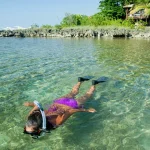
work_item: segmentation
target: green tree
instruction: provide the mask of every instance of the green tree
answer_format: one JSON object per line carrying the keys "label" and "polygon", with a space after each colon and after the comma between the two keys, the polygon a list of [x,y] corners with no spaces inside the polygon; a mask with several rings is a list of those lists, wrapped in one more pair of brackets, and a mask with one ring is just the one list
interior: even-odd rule
{"label": "green tree", "polygon": [[82,25],[89,25],[90,23],[90,19],[91,17],[84,15],[80,15],[80,19],[79,17],[80,23]]}
{"label": "green tree", "polygon": [[135,0],[135,3],[138,4],[146,4],[150,3],[150,0]]}
{"label": "green tree", "polygon": [[59,30],[63,29],[62,28],[62,26],[57,24],[54,26],[54,27]]}
{"label": "green tree", "polygon": [[124,4],[146,4],[150,3],[150,0],[124,0]]}
{"label": "green tree", "polygon": [[62,26],[72,26],[81,25],[81,15],[72,14],[68,13],[66,13],[64,18],[63,19],[61,23]]}
{"label": "green tree", "polygon": [[108,24],[108,20],[110,20],[112,19],[105,16],[100,13],[97,13],[95,14],[92,16],[91,15],[90,21],[90,25],[99,26],[107,25]]}
{"label": "green tree", "polygon": [[39,28],[39,25],[38,24],[35,24],[31,25],[32,30],[34,28]]}
{"label": "green tree", "polygon": [[126,5],[129,4],[133,4],[137,3],[137,0],[124,0],[124,4]]}
{"label": "green tree", "polygon": [[66,13],[66,14],[61,23],[61,25],[64,27],[69,26],[73,26],[88,25],[89,23],[89,17],[85,15],[76,14],[72,14]]}
{"label": "green tree", "polygon": [[123,6],[125,2],[124,0],[102,0],[98,3],[100,4],[99,7],[101,14],[103,14],[105,16],[116,19],[121,18],[123,18],[125,16],[125,12],[124,11]]}
{"label": "green tree", "polygon": [[46,25],[42,25],[41,28],[48,29],[52,28],[52,26],[47,24]]}

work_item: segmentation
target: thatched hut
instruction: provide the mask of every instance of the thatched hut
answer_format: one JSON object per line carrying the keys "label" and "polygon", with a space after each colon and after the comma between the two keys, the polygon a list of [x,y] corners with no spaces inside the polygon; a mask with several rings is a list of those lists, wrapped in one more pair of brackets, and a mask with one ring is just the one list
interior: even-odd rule
{"label": "thatched hut", "polygon": [[147,22],[147,25],[150,25],[150,4],[139,5],[135,5],[131,4],[132,5],[127,5],[123,7],[125,9],[126,13],[126,19],[132,18],[133,19],[136,21],[142,20],[143,21]]}

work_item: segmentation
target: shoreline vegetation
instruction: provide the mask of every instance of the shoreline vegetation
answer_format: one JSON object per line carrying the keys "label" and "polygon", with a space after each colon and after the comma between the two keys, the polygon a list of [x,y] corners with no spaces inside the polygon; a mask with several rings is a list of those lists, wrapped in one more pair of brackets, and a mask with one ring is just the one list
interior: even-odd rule
{"label": "shoreline vegetation", "polygon": [[150,39],[150,27],[146,26],[146,25],[150,25],[150,0],[101,0],[98,7],[100,11],[97,13],[91,16],[82,15],[78,14],[74,14],[66,13],[64,18],[62,20],[59,25],[55,25],[54,27],[50,25],[43,25],[40,27],[36,24],[31,25],[31,28],[19,30],[1,30],[0,33],[0,37],[63,37],[73,37],[71,38],[78,37],[94,37],[92,38],[99,37],[97,38],[104,37],[111,37],[137,38],[141,38]]}
{"label": "shoreline vegetation", "polygon": [[99,38],[104,37],[117,38],[121,37],[122,38],[137,38],[150,39],[150,27],[148,27],[144,29],[134,29],[119,27],[105,26],[107,27],[97,27],[85,26],[83,27],[68,27],[60,29],[58,28],[35,28],[20,30],[1,30],[0,33],[0,37],[23,37],[21,38],[28,37],[55,37],[64,38],[68,37],[73,38]]}

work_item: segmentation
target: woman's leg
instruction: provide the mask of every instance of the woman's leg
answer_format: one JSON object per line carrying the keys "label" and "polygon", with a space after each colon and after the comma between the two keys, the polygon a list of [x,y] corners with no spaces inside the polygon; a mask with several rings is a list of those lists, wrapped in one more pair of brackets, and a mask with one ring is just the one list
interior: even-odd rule
{"label": "woman's leg", "polygon": [[79,106],[83,105],[89,98],[91,98],[96,88],[95,85],[92,85],[89,90],[85,93],[86,94],[80,97],[81,98],[76,99],[78,103]]}
{"label": "woman's leg", "polygon": [[75,98],[75,97],[79,92],[80,84],[81,86],[82,82],[79,82],[75,85],[74,86],[69,94],[63,96],[60,98]]}

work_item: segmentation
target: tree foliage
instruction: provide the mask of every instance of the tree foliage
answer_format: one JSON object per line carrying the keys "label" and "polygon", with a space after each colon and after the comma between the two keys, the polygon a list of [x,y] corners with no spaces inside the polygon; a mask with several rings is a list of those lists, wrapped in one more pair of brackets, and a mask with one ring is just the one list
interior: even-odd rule
{"label": "tree foliage", "polygon": [[125,12],[123,8],[124,5],[133,4],[150,4],[150,0],[101,0],[99,3],[99,8],[102,15],[103,13],[103,15],[108,17],[117,19],[122,18],[125,16]]}
{"label": "tree foliage", "polygon": [[124,3],[124,0],[102,0],[98,3],[100,4],[99,7],[101,14],[110,18],[116,18],[114,19],[122,18],[126,15],[125,14],[123,7]]}
{"label": "tree foliage", "polygon": [[134,21],[131,19],[126,20],[120,19],[116,19],[109,17],[107,17],[101,14],[102,13],[98,13],[92,16],[90,21],[90,25],[95,26],[121,26],[119,27],[123,26],[125,27],[129,27],[133,28],[134,24]]}
{"label": "tree foliage", "polygon": [[[130,4],[146,4],[150,3],[150,0],[123,0],[123,4],[125,5]],[[120,1],[121,0],[119,0],[119,1]]]}
{"label": "tree foliage", "polygon": [[38,24],[35,24],[31,25],[31,27],[32,29],[37,28],[39,28],[39,25]]}
{"label": "tree foliage", "polygon": [[61,23],[61,25],[65,27],[66,26],[72,26],[87,25],[88,23],[88,16],[84,15],[72,14],[66,13],[66,14]]}
{"label": "tree foliage", "polygon": [[41,28],[48,29],[52,28],[52,26],[47,24],[46,25],[42,25]]}
{"label": "tree foliage", "polygon": [[133,0],[133,3],[136,4],[146,4],[150,3],[150,0]]}
{"label": "tree foliage", "polygon": [[84,15],[69,14],[68,13],[62,21],[61,23],[61,27],[79,26],[83,26],[87,25],[92,26],[112,26],[110,25],[117,26],[121,26],[132,27],[133,25],[133,20],[127,20],[117,19],[107,16],[104,15],[100,12],[95,14],[94,15],[89,17]]}

